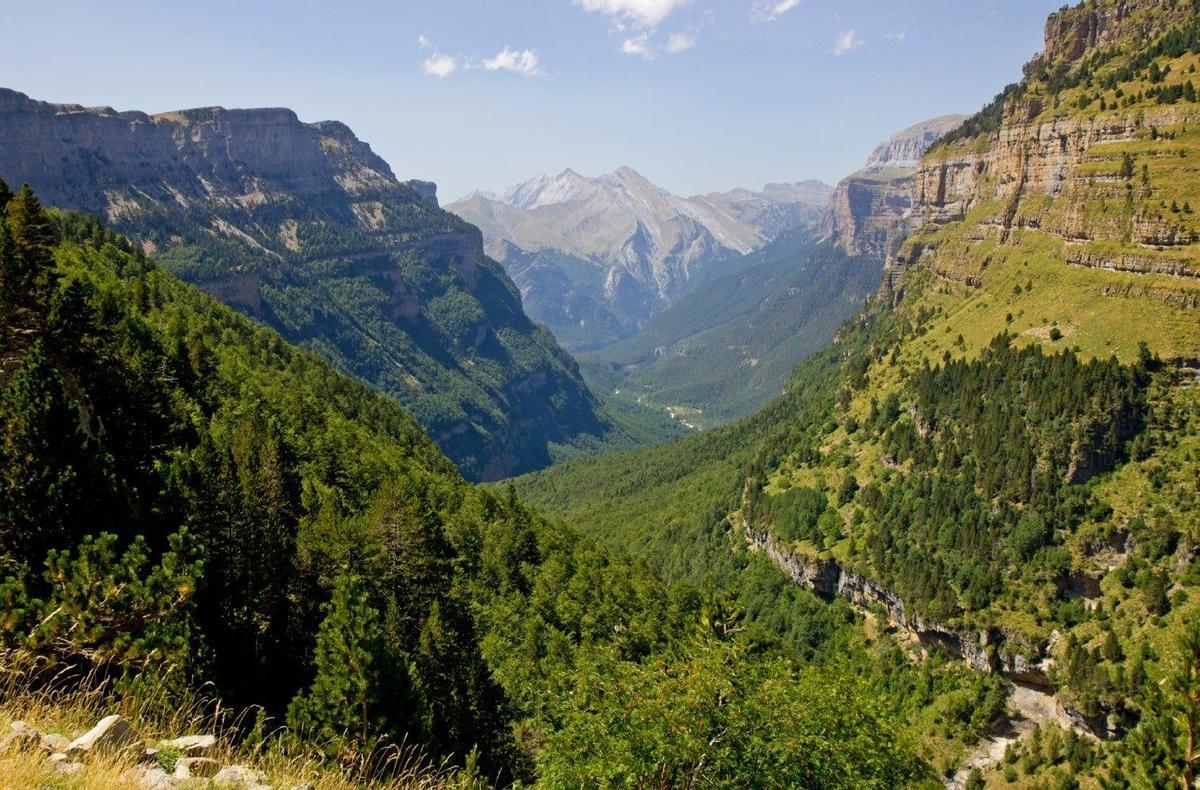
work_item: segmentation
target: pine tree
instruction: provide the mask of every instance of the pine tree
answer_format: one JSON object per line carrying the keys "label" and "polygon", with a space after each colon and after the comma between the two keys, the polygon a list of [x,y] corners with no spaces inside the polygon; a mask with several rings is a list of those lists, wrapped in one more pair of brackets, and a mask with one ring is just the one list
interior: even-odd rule
{"label": "pine tree", "polygon": [[89,497],[80,497],[76,488],[82,463],[76,413],[67,397],[61,377],[48,360],[41,340],[35,342],[10,381],[0,392],[0,553],[32,565],[38,563],[52,546],[63,545],[72,536],[64,531],[74,504],[85,506]]}
{"label": "pine tree", "polygon": [[41,324],[46,316],[54,283],[53,272],[54,262],[51,249],[56,237],[49,218],[31,188],[26,184],[8,203],[6,210],[7,225],[11,236],[12,251],[4,272],[4,285],[10,305],[24,306],[32,310],[35,323]]}
{"label": "pine tree", "polygon": [[318,633],[315,652],[316,676],[307,694],[297,696],[290,704],[287,715],[289,726],[304,739],[314,742],[331,755],[342,753],[348,748],[366,749],[381,735],[385,718],[382,688],[383,648],[381,618],[369,602],[366,588],[359,576],[346,572],[337,579],[327,613]]}
{"label": "pine tree", "polygon": [[7,205],[14,196],[8,184],[0,177],[0,214],[2,214]]}

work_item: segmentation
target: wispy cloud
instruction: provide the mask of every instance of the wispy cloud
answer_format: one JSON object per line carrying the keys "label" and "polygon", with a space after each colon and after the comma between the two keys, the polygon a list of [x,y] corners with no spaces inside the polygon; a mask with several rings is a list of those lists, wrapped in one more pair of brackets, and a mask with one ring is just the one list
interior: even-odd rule
{"label": "wispy cloud", "polygon": [[419,50],[433,49],[432,54],[421,62],[421,71],[428,76],[444,79],[458,72],[481,70],[492,72],[509,72],[527,78],[546,76],[539,57],[533,49],[516,50],[506,46],[492,57],[480,58],[473,56],[454,55],[446,54],[437,49],[427,36],[423,34],[416,41]]}
{"label": "wispy cloud", "polygon": [[654,28],[678,9],[688,4],[692,0],[573,0],[586,11],[602,13],[621,23],[628,23],[644,28]]}
{"label": "wispy cloud", "polygon": [[851,53],[865,45],[865,41],[859,36],[855,30],[849,30],[839,34],[831,51],[836,56],[841,56]]}
{"label": "wispy cloud", "polygon": [[696,46],[696,39],[693,34],[685,32],[678,32],[670,35],[666,45],[666,51],[671,54],[677,54],[691,49]]}
{"label": "wispy cloud", "polygon": [[642,57],[648,59],[654,59],[656,55],[655,51],[651,48],[648,37],[645,34],[625,39],[622,44],[621,50],[624,54]]}
{"label": "wispy cloud", "polygon": [[885,33],[885,39],[898,43],[904,42],[908,35],[908,31],[904,29],[900,29],[892,32]]}
{"label": "wispy cloud", "polygon": [[796,8],[801,4],[802,0],[757,0],[752,7],[751,15],[756,19],[767,21],[773,21]]}
{"label": "wispy cloud", "polygon": [[443,79],[450,76],[459,70],[460,64],[456,58],[436,51],[433,55],[423,61],[421,65],[421,71],[427,75]]}
{"label": "wispy cloud", "polygon": [[532,50],[528,49],[520,51],[513,50],[506,46],[492,58],[484,59],[482,66],[489,71],[509,71],[527,78],[544,76],[538,55]]}

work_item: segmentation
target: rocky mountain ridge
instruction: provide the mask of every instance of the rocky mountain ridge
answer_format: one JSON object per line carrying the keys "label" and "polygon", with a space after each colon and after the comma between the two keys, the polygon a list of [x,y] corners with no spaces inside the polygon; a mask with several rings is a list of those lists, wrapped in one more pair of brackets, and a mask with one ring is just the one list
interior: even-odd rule
{"label": "rocky mountain ridge", "polygon": [[30,182],[49,204],[98,214],[180,275],[391,396],[406,406],[470,478],[497,478],[551,462],[550,446],[604,433],[604,424],[573,360],[523,313],[518,291],[499,264],[485,256],[480,231],[436,206],[436,186],[427,182],[400,182],[385,162],[341,122],[303,123],[287,109],[233,110],[206,108],[153,115],[39,102],[14,91],[0,89],[0,176],[12,183]]}
{"label": "rocky mountain ridge", "polygon": [[[573,350],[591,350],[629,333],[704,279],[719,272],[721,263],[744,255],[787,230],[813,222],[828,196],[828,188],[818,182],[770,186],[758,193],[743,190],[681,199],[658,187],[630,167],[622,167],[608,174],[590,179],[569,169],[554,177],[539,176],[495,195],[477,193],[445,207],[482,229],[488,251],[509,266],[527,303],[546,306],[532,311],[534,318],[546,324]],[[564,301],[551,299],[564,281],[570,284],[569,303],[587,303],[590,315],[554,306]]]}

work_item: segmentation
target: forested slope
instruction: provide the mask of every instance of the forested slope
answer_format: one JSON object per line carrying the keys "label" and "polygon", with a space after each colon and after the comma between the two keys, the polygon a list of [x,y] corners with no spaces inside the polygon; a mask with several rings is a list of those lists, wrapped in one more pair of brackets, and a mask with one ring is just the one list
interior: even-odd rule
{"label": "forested slope", "polygon": [[[668,446],[572,464],[519,480],[518,491],[543,511],[645,555],[669,572],[704,577],[710,546],[770,557],[804,587],[850,600],[937,653],[948,654],[981,671],[1051,691],[1072,726],[1113,742],[1064,755],[1062,733],[1028,740],[980,778],[1004,787],[1026,775],[1035,786],[1061,781],[1167,786],[1191,770],[1187,743],[1200,730],[1186,702],[1196,693],[1200,450],[1200,322],[1193,208],[1200,200],[1189,162],[1200,154],[1192,138],[1200,113],[1193,88],[1200,49],[1200,13],[1194,3],[1098,2],[1062,10],[1047,23],[1047,51],[1026,68],[1026,77],[926,156],[917,175],[914,199],[922,226],[902,247],[877,303],[842,330],[832,349],[796,368],[790,392],[759,414],[715,433]],[[724,485],[721,497],[697,497],[711,482]]]}
{"label": "forested slope", "polygon": [[[453,786],[531,781],[554,787],[651,781],[729,786],[768,778],[774,784],[884,788],[920,781],[928,771],[896,728],[882,692],[848,673],[839,685],[802,660],[851,634],[850,620],[809,598],[807,642],[783,636],[743,639],[739,615],[714,594],[689,585],[666,586],[640,566],[568,529],[549,525],[509,495],[470,487],[400,407],[159,268],[129,242],[84,215],[47,213],[27,186],[14,196],[0,185],[0,329],[0,644],[7,693],[87,684],[120,709],[168,709],[200,696],[224,727],[241,721],[260,749],[283,750],[367,783],[388,775],[397,744],[416,749],[419,759],[461,768]],[[235,715],[249,705],[263,706],[259,721]]]}

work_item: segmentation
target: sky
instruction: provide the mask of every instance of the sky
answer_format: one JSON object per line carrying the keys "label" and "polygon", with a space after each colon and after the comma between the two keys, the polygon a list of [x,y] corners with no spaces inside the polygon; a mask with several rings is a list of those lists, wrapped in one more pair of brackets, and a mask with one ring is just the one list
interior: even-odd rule
{"label": "sky", "polygon": [[214,0],[198,3],[155,0],[105,0],[101,14],[95,0],[0,1],[0,84],[41,100],[156,112],[202,106],[293,108],[303,121],[341,120],[388,162],[399,177],[435,180],[444,203],[477,189],[497,190],[536,175],[571,169],[594,176],[628,164],[675,194],[687,195],[815,178],[834,183],[860,167],[874,146],[898,130],[936,115],[973,112],[1020,75],[1021,66],[1041,48],[1045,17],[1064,0],[343,0],[339,2]]}

